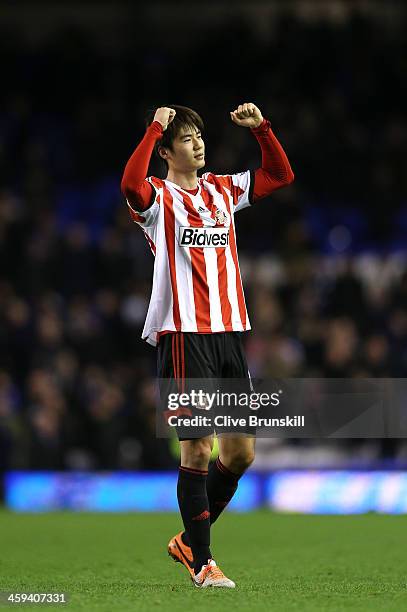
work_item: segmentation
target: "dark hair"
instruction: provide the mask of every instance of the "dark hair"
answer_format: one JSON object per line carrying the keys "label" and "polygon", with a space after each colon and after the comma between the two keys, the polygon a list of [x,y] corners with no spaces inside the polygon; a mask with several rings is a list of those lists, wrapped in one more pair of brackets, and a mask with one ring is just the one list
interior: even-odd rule
{"label": "dark hair", "polygon": [[[161,147],[166,147],[173,151],[172,146],[175,139],[178,135],[181,129],[185,127],[195,128],[201,132],[204,132],[204,122],[198,113],[192,109],[184,106],[171,104],[167,107],[174,109],[176,113],[175,117],[163,133],[163,137],[157,141],[154,150],[157,156],[168,166],[167,162],[159,154],[158,149]],[[149,111],[146,121],[147,128],[152,123],[156,110]]]}

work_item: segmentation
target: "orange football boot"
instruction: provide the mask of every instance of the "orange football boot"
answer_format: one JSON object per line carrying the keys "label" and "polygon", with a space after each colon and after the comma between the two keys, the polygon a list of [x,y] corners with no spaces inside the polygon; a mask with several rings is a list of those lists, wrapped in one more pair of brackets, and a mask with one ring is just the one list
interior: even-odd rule
{"label": "orange football boot", "polygon": [[176,562],[180,562],[185,566],[189,573],[192,580],[195,578],[193,556],[191,548],[183,543],[182,539],[182,535],[183,531],[181,531],[170,540],[168,544],[168,553],[172,558]]}
{"label": "orange football boot", "polygon": [[213,559],[209,559],[207,564],[202,567],[201,571],[197,573],[193,581],[195,586],[199,588],[215,587],[228,588],[235,588],[235,583],[224,575]]}

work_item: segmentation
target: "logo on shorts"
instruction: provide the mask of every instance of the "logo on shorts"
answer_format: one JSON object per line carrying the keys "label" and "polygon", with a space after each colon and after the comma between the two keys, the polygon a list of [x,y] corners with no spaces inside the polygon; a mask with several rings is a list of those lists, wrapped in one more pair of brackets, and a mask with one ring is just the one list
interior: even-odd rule
{"label": "logo on shorts", "polygon": [[179,245],[184,247],[207,248],[216,248],[227,247],[229,243],[229,228],[221,227],[201,227],[197,228],[189,227],[179,227]]}

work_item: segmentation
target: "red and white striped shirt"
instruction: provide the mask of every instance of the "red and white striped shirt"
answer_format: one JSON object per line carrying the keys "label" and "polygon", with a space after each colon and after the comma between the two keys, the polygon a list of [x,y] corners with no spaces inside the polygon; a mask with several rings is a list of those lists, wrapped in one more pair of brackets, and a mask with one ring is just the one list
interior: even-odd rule
{"label": "red and white striped shirt", "polygon": [[121,185],[132,219],[141,226],[155,258],[152,293],[142,338],[156,346],[161,333],[179,331],[184,332],[209,333],[250,330],[239,267],[234,218],[235,213],[293,181],[294,175],[284,151],[272,131],[268,121],[264,120],[260,127],[252,130],[261,147],[263,164],[254,172],[249,171],[228,175],[204,174],[198,181],[198,190],[193,194],[170,181],[152,177],[145,178],[154,144],[162,136],[162,126],[157,122],[153,122],[126,165]]}
{"label": "red and white striped shirt", "polygon": [[170,181],[151,177],[147,179],[155,190],[154,203],[144,212],[136,212],[128,202],[131,217],[142,227],[155,258],[152,293],[142,337],[155,346],[162,331],[177,331],[201,333],[210,333],[230,331],[244,331],[250,329],[238,261],[234,220],[235,212],[249,206],[250,171],[238,174],[218,176],[208,172],[198,179],[198,190],[195,196]]}

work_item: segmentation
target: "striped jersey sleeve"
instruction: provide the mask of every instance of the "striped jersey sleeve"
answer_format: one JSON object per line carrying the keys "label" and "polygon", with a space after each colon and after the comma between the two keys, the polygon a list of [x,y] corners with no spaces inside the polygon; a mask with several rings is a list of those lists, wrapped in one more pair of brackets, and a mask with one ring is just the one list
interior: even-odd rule
{"label": "striped jersey sleeve", "polygon": [[225,175],[217,175],[210,173],[203,174],[203,178],[209,180],[213,179],[219,182],[223,187],[227,189],[231,197],[233,205],[233,212],[235,213],[251,205],[252,203],[252,191],[253,187],[252,182],[252,174],[249,170],[240,173]]}
{"label": "striped jersey sleeve", "polygon": [[160,206],[162,200],[163,182],[155,177],[149,177],[145,179],[153,186],[153,198],[149,207],[141,212],[134,210],[128,200],[126,199],[130,215],[133,221],[139,224],[143,228],[152,228],[156,225],[158,218]]}

